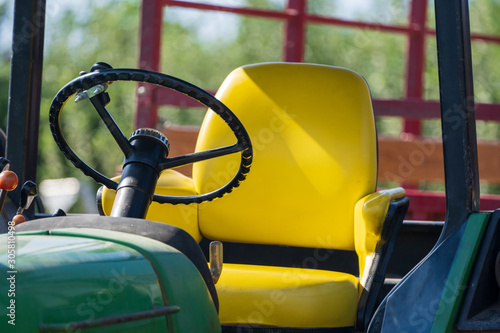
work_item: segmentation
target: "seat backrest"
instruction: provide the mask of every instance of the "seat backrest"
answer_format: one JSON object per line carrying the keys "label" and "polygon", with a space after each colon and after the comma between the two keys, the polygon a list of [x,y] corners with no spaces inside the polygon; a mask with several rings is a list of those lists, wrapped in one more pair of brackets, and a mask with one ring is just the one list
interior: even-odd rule
{"label": "seat backrest", "polygon": [[[369,88],[363,78],[350,70],[329,66],[298,63],[266,63],[245,66],[235,70],[226,78],[217,94],[218,98],[238,116],[250,135],[254,151],[253,163],[247,179],[230,194],[199,206],[199,224],[201,232],[206,238],[226,241],[354,250],[353,221],[355,204],[362,197],[375,191],[377,170],[377,148],[375,124]],[[234,175],[239,164],[239,153],[195,164],[193,168],[193,180],[198,191],[204,193],[214,190],[227,182]],[[209,110],[202,125],[195,150],[200,151],[234,143],[236,140],[222,120]]]}

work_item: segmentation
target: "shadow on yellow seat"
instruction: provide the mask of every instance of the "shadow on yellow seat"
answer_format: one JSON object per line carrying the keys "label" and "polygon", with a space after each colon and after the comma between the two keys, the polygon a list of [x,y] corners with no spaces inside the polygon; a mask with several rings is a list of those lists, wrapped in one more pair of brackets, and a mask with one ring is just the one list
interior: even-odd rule
{"label": "shadow on yellow seat", "polygon": [[[226,331],[241,331],[248,327],[286,327],[288,332],[305,328],[329,328],[334,331],[364,330],[374,310],[395,240],[408,206],[408,201],[402,188],[376,191],[377,163],[377,145],[375,123],[369,89],[362,76],[346,69],[312,64],[268,63],[245,66],[237,69],[228,76],[216,96],[233,111],[242,122],[251,137],[254,151],[253,163],[247,179],[231,193],[219,199],[197,205],[151,205],[147,219],[169,223],[185,229],[198,241],[203,237],[229,243],[267,244],[271,248],[310,248],[310,258],[303,259],[304,267],[286,267],[282,264],[262,265],[225,262],[220,279],[216,286],[220,304],[219,317]],[[206,193],[221,187],[233,177],[239,165],[239,155],[235,154],[194,164],[192,180],[170,170],[162,172],[156,193],[174,195]],[[201,151],[235,143],[235,137],[220,118],[209,110],[201,127],[196,150]],[[356,254],[360,273],[315,269],[306,263],[331,260],[340,252],[349,251]],[[109,211],[114,197],[111,191],[105,190],[103,197],[104,212]]]}
{"label": "shadow on yellow seat", "polygon": [[[320,65],[281,63],[270,63],[245,66],[237,69],[228,76],[216,96],[237,115],[251,136],[254,152],[253,164],[247,179],[232,193],[218,200],[201,204],[198,211],[199,227],[202,235],[208,239],[231,242],[314,248],[319,256],[333,255],[333,249],[357,252],[360,277],[347,273],[297,267],[284,267],[225,263],[220,280],[216,286],[220,302],[220,321],[227,326],[334,327],[354,327],[364,329],[375,305],[375,299],[384,277],[387,259],[409,203],[402,188],[376,192],[377,160],[376,130],[369,89],[363,78],[350,70]],[[228,156],[195,164],[193,168],[193,179],[197,192],[205,193],[223,185],[235,174],[239,156]],[[235,139],[221,119],[209,110],[201,128],[196,149],[200,151],[234,143]]]}

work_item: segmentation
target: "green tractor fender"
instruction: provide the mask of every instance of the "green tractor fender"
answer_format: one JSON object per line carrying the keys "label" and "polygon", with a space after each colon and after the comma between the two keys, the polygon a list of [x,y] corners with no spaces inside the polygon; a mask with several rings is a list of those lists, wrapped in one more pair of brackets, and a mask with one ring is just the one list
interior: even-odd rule
{"label": "green tractor fender", "polygon": [[7,278],[0,282],[0,288],[5,294],[0,300],[0,314],[5,320],[0,321],[0,332],[168,332],[219,332],[220,326],[216,309],[206,286],[197,268],[185,255],[170,246],[150,238],[116,231],[81,228],[32,231],[6,234],[0,237],[0,247],[13,249],[0,254],[0,264],[8,273]]}

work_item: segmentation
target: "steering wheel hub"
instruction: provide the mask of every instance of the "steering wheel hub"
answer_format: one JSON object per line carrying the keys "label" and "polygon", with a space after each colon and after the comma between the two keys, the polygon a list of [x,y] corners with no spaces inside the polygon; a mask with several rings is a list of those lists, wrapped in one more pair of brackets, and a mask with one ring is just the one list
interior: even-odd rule
{"label": "steering wheel hub", "polygon": [[154,129],[142,129],[142,128],[134,131],[131,135],[128,142],[132,142],[134,140],[141,138],[153,140],[163,145],[166,151],[166,155],[167,157],[170,151],[170,144],[166,136],[159,131]]}

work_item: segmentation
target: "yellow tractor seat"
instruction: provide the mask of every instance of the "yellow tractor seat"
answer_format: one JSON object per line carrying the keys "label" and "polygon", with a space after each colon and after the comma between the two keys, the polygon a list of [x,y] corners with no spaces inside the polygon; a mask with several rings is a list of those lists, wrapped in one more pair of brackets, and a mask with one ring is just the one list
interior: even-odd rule
{"label": "yellow tractor seat", "polygon": [[[350,70],[328,66],[297,63],[266,63],[246,66],[234,70],[223,83],[216,96],[233,111],[247,129],[252,141],[254,156],[250,172],[246,180],[231,193],[217,200],[200,204],[198,211],[199,229],[205,238],[224,242],[356,251],[358,257],[360,277],[345,273],[297,267],[283,267],[224,263],[221,277],[216,286],[220,303],[220,321],[226,328],[242,326],[268,326],[294,328],[319,327],[363,327],[374,305],[370,293],[377,275],[376,289],[380,288],[380,272],[376,270],[382,252],[387,252],[386,236],[392,232],[382,229],[385,221],[388,229],[402,221],[407,203],[403,189],[376,192],[377,162],[377,143],[374,117],[369,89],[363,78]],[[237,172],[239,154],[196,163],[193,167],[193,179],[197,193],[206,193],[223,185]],[[235,143],[234,136],[218,116],[209,111],[204,119],[197,142],[196,152]],[[394,210],[386,222],[390,204]]]}

